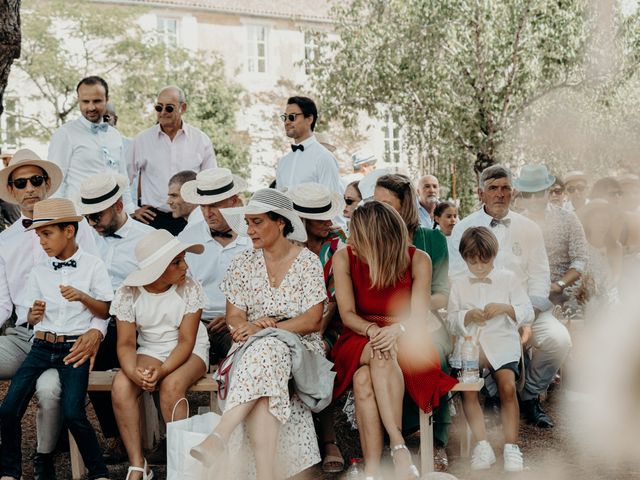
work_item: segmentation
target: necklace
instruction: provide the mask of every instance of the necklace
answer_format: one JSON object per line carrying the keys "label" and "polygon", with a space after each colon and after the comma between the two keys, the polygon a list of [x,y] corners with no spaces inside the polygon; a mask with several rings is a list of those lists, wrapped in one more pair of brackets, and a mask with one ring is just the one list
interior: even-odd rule
{"label": "necklace", "polygon": [[284,257],[271,262],[275,263],[269,269],[269,262],[266,257],[263,257],[265,261],[265,266],[267,273],[267,275],[271,288],[276,288],[277,283],[279,278],[284,270],[285,275],[291,265],[290,259],[292,255],[296,250],[293,248],[291,248]]}

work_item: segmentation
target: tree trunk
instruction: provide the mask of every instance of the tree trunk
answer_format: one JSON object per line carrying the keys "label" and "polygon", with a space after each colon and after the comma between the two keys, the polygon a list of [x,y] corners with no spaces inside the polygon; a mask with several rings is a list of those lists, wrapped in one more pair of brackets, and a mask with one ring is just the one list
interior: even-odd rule
{"label": "tree trunk", "polygon": [[0,0],[0,117],[4,111],[3,102],[3,97],[7,84],[11,65],[15,59],[19,58],[20,54],[21,39],[20,20],[20,0]]}

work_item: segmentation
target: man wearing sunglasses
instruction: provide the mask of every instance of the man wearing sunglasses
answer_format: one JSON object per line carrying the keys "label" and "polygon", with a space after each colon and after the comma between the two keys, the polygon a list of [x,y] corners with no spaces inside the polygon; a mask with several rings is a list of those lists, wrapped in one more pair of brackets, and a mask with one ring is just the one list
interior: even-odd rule
{"label": "man wearing sunglasses", "polygon": [[571,171],[566,174],[564,178],[565,186],[565,190],[568,200],[565,204],[564,208],[569,211],[573,212],[577,212],[586,204],[588,191],[588,177],[584,172],[578,171]]}
{"label": "man wearing sunglasses", "polygon": [[332,191],[343,195],[344,187],[341,181],[337,162],[332,153],[318,142],[313,134],[318,116],[317,107],[311,98],[296,96],[288,99],[285,111],[280,117],[283,122],[286,136],[293,140],[290,151],[280,159],[276,168],[276,187],[280,190],[290,189],[302,183],[312,182],[322,184]]}
{"label": "man wearing sunglasses", "polygon": [[205,169],[215,168],[217,164],[214,149],[208,136],[200,130],[184,121],[182,117],[187,110],[187,104],[184,92],[178,86],[170,86],[162,89],[158,95],[154,108],[157,116],[157,124],[138,134],[134,139],[132,147],[128,152],[128,170],[130,182],[139,174],[140,196],[138,200],[138,208],[133,215],[135,219],[159,229],[165,229],[176,235],[181,232],[187,223],[182,217],[174,218],[167,203],[169,179],[175,174],[184,170],[191,170],[197,173]]}
{"label": "man wearing sunglasses", "polygon": [[[27,284],[30,273],[35,264],[48,257],[40,245],[39,240],[34,230],[26,231],[32,220],[34,204],[51,196],[62,184],[63,174],[57,165],[41,158],[31,150],[23,149],[16,152],[8,166],[0,171],[0,199],[18,206],[21,212],[20,218],[6,230],[0,233],[0,318],[0,327],[8,321],[15,321],[14,326],[7,328],[5,335],[0,336],[0,379],[5,380],[11,379],[24,360],[32,345],[33,329],[27,322],[27,315],[31,305],[26,298]],[[54,479],[53,454],[61,428],[60,396],[61,388],[57,371],[53,369],[44,372],[38,380],[36,387],[36,395],[38,399],[38,410],[36,418],[37,434],[37,448],[34,463],[34,475],[37,480]],[[82,364],[94,356],[106,331],[105,321],[92,323],[92,328],[78,339],[72,352],[65,360],[72,364]],[[89,227],[85,222],[81,222],[78,229],[77,240],[82,249],[94,255],[99,255]]]}
{"label": "man wearing sunglasses", "polygon": [[[75,120],[65,123],[54,132],[49,143],[48,158],[61,168],[64,176],[62,184],[54,196],[73,199],[77,196],[82,181],[88,177],[109,170],[127,176],[123,138],[119,131],[104,121],[109,97],[108,83],[99,76],[91,76],[82,79],[76,87],[78,104],[81,116]],[[132,199],[128,198],[124,205],[128,213],[133,213],[134,207]]]}

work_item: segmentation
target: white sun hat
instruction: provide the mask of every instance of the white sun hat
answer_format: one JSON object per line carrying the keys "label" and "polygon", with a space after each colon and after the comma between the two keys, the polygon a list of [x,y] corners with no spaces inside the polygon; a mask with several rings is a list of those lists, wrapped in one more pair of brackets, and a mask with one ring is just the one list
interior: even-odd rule
{"label": "white sun hat", "polygon": [[234,174],[227,168],[214,168],[204,170],[198,173],[195,180],[184,183],[181,188],[180,193],[185,202],[198,205],[206,205],[218,202],[224,200],[247,190],[248,186],[246,181],[240,177]]}
{"label": "white sun hat", "polygon": [[312,182],[300,184],[286,192],[293,203],[293,208],[300,217],[313,220],[331,220],[338,216],[343,212],[345,205],[343,196],[336,192],[330,191],[326,186]]}
{"label": "white sun hat", "polygon": [[244,236],[248,236],[245,214],[261,214],[269,212],[277,213],[288,219],[291,223],[294,231],[287,236],[288,239],[301,242],[307,242],[307,237],[306,230],[300,218],[293,207],[293,203],[290,198],[283,193],[277,190],[269,188],[263,188],[255,192],[246,206],[232,208],[220,209],[220,211],[230,227],[238,234]]}
{"label": "white sun hat", "polygon": [[138,269],[134,271],[125,278],[123,284],[129,286],[141,286],[151,284],[160,277],[175,257],[183,251],[200,254],[205,250],[203,244],[193,244],[183,243],[166,230],[161,229],[152,231],[139,240],[135,248],[135,254],[138,264]]}
{"label": "white sun hat", "polygon": [[75,202],[81,215],[87,215],[103,211],[111,206],[124,195],[130,195],[128,178],[122,175],[111,172],[102,172],[102,173],[87,177],[81,184],[79,194]]}

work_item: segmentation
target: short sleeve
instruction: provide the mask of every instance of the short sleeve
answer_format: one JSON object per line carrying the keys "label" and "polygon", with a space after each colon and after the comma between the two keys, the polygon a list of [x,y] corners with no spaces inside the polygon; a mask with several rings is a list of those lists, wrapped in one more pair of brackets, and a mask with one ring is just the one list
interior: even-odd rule
{"label": "short sleeve", "polygon": [[109,302],[113,300],[113,287],[105,265],[102,261],[97,261],[94,265],[93,275],[92,276],[90,290],[90,296],[97,300]]}
{"label": "short sleeve", "polygon": [[248,301],[247,294],[249,290],[248,279],[251,273],[247,267],[251,262],[249,257],[254,251],[248,251],[246,252],[241,252],[232,259],[220,287],[227,300],[236,307],[244,311],[248,310]]}
{"label": "short sleeve", "polygon": [[122,285],[116,292],[113,302],[111,304],[109,313],[119,319],[117,320],[134,323],[135,321],[135,315],[133,307],[134,301],[134,294],[133,287]]}
{"label": "short sleeve", "polygon": [[185,313],[187,314],[194,313],[203,308],[206,300],[203,289],[200,283],[193,279],[189,278],[185,287],[181,294],[185,303]]}
{"label": "short sleeve", "polygon": [[327,293],[324,280],[324,276],[322,266],[319,258],[314,254],[307,250],[310,255],[306,256],[303,266],[303,278],[301,280],[303,299],[303,310],[305,311],[327,299]]}

